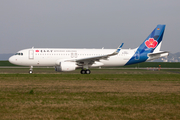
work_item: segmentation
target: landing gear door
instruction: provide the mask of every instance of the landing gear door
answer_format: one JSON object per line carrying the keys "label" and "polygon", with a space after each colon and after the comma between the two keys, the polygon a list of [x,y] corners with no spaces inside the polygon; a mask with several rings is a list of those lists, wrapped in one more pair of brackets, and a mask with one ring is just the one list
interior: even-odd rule
{"label": "landing gear door", "polygon": [[29,50],[29,59],[34,59],[34,50]]}

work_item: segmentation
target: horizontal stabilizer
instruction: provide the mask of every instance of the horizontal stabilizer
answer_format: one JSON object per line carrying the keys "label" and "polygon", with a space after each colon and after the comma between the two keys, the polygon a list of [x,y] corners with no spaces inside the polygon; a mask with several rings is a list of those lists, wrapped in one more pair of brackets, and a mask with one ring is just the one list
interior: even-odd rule
{"label": "horizontal stabilizer", "polygon": [[165,51],[159,51],[161,52],[153,53],[149,53],[148,55],[149,59],[147,60],[151,60],[159,58],[168,56],[169,54],[169,52]]}

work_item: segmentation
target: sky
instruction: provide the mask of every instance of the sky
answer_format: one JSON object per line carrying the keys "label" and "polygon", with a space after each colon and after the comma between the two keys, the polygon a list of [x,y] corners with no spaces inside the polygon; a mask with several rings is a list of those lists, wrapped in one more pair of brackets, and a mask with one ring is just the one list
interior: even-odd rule
{"label": "sky", "polygon": [[0,54],[15,53],[20,50],[33,47],[38,48],[108,48],[115,49],[122,43],[124,43],[123,49],[135,48],[139,46],[147,37],[158,24],[166,24],[166,27],[163,39],[161,50],[168,51],[172,53],[180,52],[179,44],[180,44],[179,36],[180,32],[180,0],[107,0],[0,0]]}

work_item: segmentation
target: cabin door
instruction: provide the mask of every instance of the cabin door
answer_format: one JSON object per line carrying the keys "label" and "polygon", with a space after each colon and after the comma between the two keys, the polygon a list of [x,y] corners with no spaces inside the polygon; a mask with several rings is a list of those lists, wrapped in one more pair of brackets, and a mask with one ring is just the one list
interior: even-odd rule
{"label": "cabin door", "polygon": [[34,59],[34,50],[29,50],[29,59]]}

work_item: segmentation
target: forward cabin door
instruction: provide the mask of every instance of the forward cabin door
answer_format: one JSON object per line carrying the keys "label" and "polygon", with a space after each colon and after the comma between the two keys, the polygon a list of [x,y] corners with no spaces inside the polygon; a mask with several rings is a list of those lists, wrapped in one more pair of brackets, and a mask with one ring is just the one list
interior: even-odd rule
{"label": "forward cabin door", "polygon": [[29,50],[29,59],[34,59],[34,50]]}

